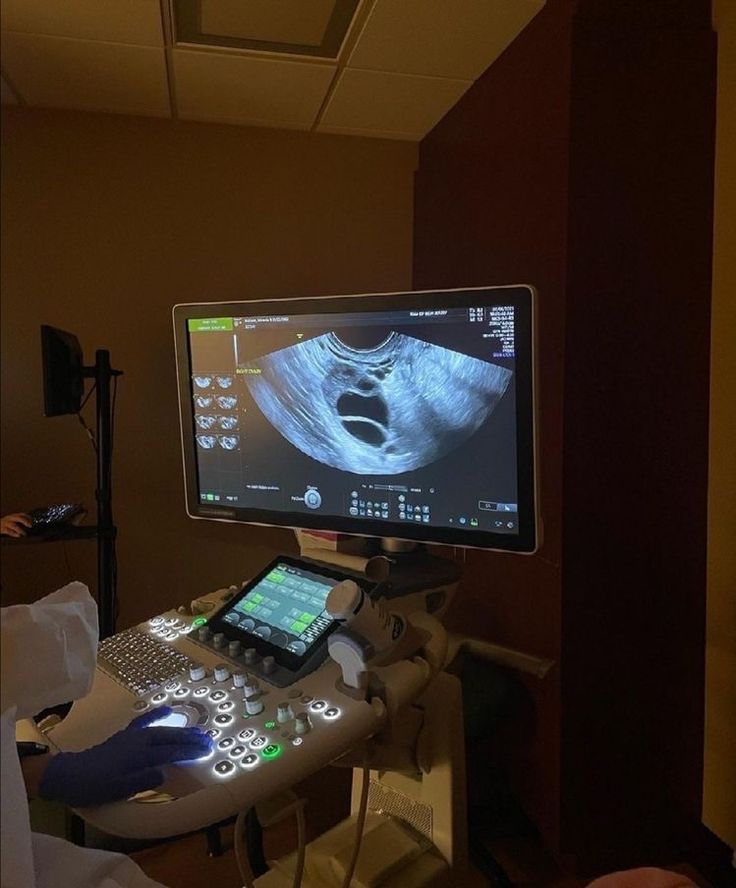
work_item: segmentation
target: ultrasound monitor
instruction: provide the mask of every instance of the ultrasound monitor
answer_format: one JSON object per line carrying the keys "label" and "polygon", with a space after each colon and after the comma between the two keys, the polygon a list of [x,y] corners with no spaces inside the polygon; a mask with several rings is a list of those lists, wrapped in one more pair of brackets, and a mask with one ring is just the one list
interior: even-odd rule
{"label": "ultrasound monitor", "polygon": [[173,312],[187,512],[194,518],[261,524],[520,552],[534,552],[538,543],[537,500],[535,492],[534,291],[528,285],[274,300],[176,305]]}

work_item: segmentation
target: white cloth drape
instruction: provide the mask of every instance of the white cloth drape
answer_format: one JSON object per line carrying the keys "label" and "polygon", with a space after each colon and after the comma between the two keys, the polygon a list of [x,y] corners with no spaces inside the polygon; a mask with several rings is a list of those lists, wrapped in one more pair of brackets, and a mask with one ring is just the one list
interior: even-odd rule
{"label": "white cloth drape", "polygon": [[161,888],[160,884],[151,880],[125,855],[78,847],[62,839],[31,832],[25,787],[15,744],[15,723],[17,719],[32,716],[45,708],[81,698],[89,692],[93,682],[98,636],[97,608],[85,584],[74,582],[33,604],[3,608],[1,613],[0,730],[0,756],[2,787],[0,799],[2,821],[0,834],[1,888]]}

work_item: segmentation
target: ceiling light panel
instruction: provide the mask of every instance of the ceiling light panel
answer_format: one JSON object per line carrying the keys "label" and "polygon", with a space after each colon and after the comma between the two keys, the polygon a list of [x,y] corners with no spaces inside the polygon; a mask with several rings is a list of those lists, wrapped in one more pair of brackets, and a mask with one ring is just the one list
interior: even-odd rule
{"label": "ceiling light panel", "polygon": [[309,129],[313,125],[335,74],[336,66],[256,57],[232,53],[224,54],[176,49],[172,53],[175,76],[178,116],[185,119],[205,120],[265,126]]}
{"label": "ceiling light panel", "polygon": [[31,34],[67,37],[149,46],[163,46],[160,0],[3,0],[0,9],[0,22],[4,31],[13,31]]}
{"label": "ceiling light panel", "polygon": [[358,6],[358,0],[172,0],[176,44],[197,44],[212,47],[226,47],[258,52],[297,55],[326,59],[336,59]]}
{"label": "ceiling light panel", "polygon": [[4,32],[2,36],[2,57],[4,70],[29,106],[56,107],[170,117],[170,111],[164,51],[157,48]]}
{"label": "ceiling light panel", "polygon": [[471,80],[477,79],[503,51],[544,5],[543,0],[429,0],[376,0],[348,61],[349,67]]}
{"label": "ceiling light panel", "polygon": [[373,134],[395,138],[420,139],[442,118],[473,83],[469,81],[360,70],[346,68],[341,74],[317,129],[323,132],[339,132],[368,135]]}

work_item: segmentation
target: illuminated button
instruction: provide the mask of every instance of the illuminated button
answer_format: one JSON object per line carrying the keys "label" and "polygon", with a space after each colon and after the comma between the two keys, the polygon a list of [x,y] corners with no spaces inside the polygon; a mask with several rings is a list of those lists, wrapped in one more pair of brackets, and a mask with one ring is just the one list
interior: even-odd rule
{"label": "illuminated button", "polygon": [[234,706],[234,702],[227,700],[218,705],[218,710],[223,712],[231,710]]}
{"label": "illuminated button", "polygon": [[281,749],[280,745],[276,744],[269,744],[264,747],[261,753],[262,756],[267,759],[273,759],[277,757],[281,753]]}
{"label": "illuminated button", "polygon": [[272,720],[271,720],[264,723],[264,727],[269,730],[270,730],[276,727],[276,722]]}
{"label": "illuminated button", "polygon": [[222,690],[216,690],[212,692],[210,699],[214,702],[222,701],[227,697],[227,693]]}
{"label": "illuminated button", "polygon": [[199,681],[203,680],[206,676],[206,670],[203,664],[193,663],[189,668],[189,673],[191,681]]}
{"label": "illuminated button", "polygon": [[164,622],[164,618],[160,616],[157,616],[149,620],[149,624],[153,626],[158,626],[160,625]]}
{"label": "illuminated button", "polygon": [[133,705],[133,709],[139,712],[145,710],[148,706],[148,702],[144,700],[137,700]]}
{"label": "illuminated button", "polygon": [[178,618],[172,617],[171,618],[167,618],[164,622],[166,626],[172,626],[176,625],[179,621]]}
{"label": "illuminated button", "polygon": [[224,760],[217,763],[214,767],[214,771],[220,775],[225,776],[233,772],[236,766],[231,762],[226,760]]}
{"label": "illuminated button", "polygon": [[235,742],[234,738],[230,737],[224,737],[218,744],[218,748],[223,749],[227,749],[232,746]]}
{"label": "illuminated button", "polygon": [[252,753],[250,753],[244,757],[241,762],[241,766],[248,768],[253,766],[257,764],[258,760],[258,756]]}
{"label": "illuminated button", "polygon": [[199,616],[195,617],[191,624],[193,628],[199,628],[206,625],[207,621],[206,617]]}
{"label": "illuminated button", "polygon": [[312,711],[321,711],[326,708],[327,705],[325,701],[315,701],[310,707]]}
{"label": "illuminated button", "polygon": [[324,716],[329,719],[334,719],[338,717],[340,713],[339,708],[331,707],[324,711]]}
{"label": "illuminated button", "polygon": [[180,685],[180,681],[173,679],[169,681],[164,685],[164,690],[168,692],[172,692],[176,690]]}
{"label": "illuminated button", "polygon": [[212,738],[214,739],[215,738],[219,736],[221,732],[221,730],[217,728],[211,728],[206,730],[206,734]]}
{"label": "illuminated button", "polygon": [[245,686],[247,677],[245,673],[237,671],[239,672],[233,672],[232,677],[234,686],[238,688],[242,688]]}
{"label": "illuminated button", "polygon": [[297,736],[292,739],[291,742],[293,746],[298,746],[302,745],[303,741],[303,738]]}
{"label": "illuminated button", "polygon": [[154,694],[151,699],[153,703],[158,703],[162,702],[166,700],[167,694],[163,692],[159,692]]}
{"label": "illuminated button", "polygon": [[224,725],[230,724],[233,720],[233,716],[226,714],[222,713],[215,716],[214,720],[215,724]]}
{"label": "illuminated button", "polygon": [[179,687],[174,693],[174,698],[180,699],[186,697],[190,693],[190,689],[186,687]]}
{"label": "illuminated button", "polygon": [[257,733],[256,728],[247,728],[238,733],[238,737],[242,740],[246,741],[250,741]]}
{"label": "illuminated button", "polygon": [[193,691],[194,697],[201,697],[206,696],[209,692],[209,688],[206,686],[200,686]]}
{"label": "illuminated button", "polygon": [[255,749],[259,749],[266,746],[268,743],[268,738],[262,735],[255,738],[250,744],[251,748]]}
{"label": "illuminated button", "polygon": [[301,689],[295,688],[288,692],[287,697],[292,700],[300,697],[302,692],[301,693]]}
{"label": "illuminated button", "polygon": [[236,745],[230,750],[229,755],[232,757],[239,757],[246,752],[246,748],[241,745]]}
{"label": "illuminated button", "polygon": [[307,705],[312,702],[314,698],[312,696],[306,695],[301,697],[300,702],[305,705]]}

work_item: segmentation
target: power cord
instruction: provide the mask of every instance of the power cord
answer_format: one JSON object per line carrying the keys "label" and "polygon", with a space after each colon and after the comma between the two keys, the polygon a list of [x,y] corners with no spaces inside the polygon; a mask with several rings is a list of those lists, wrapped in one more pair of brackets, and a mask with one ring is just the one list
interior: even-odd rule
{"label": "power cord", "polygon": [[342,884],[342,888],[349,888],[356,868],[362,842],[365,826],[368,804],[368,795],[370,780],[370,772],[367,757],[362,768],[362,782],[361,793],[357,818],[356,823],[356,837],[351,860]]}
{"label": "power cord", "polygon": [[[306,822],[304,812],[305,800],[297,797],[291,790],[288,794],[293,802],[282,810],[277,819],[278,820],[293,810],[297,826],[297,856],[292,888],[301,888],[304,871],[306,852]],[[248,814],[253,809],[245,809],[239,813],[236,819],[234,830],[234,847],[237,866],[245,888],[255,888],[255,879],[249,857],[246,836]]]}

